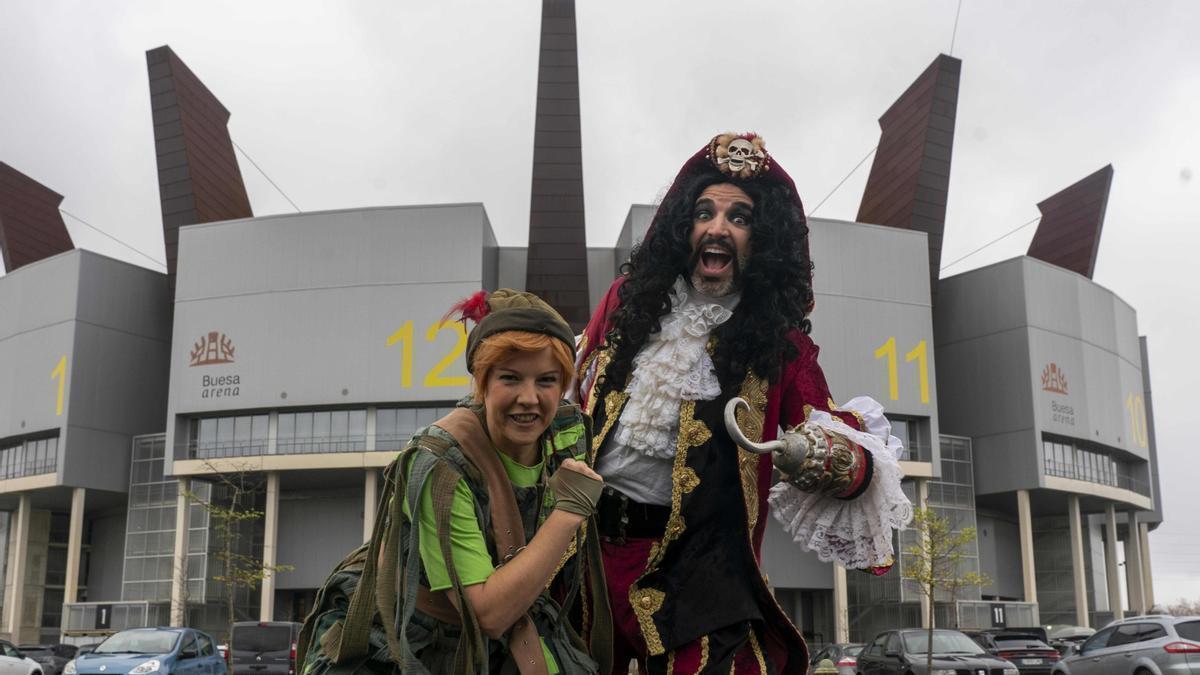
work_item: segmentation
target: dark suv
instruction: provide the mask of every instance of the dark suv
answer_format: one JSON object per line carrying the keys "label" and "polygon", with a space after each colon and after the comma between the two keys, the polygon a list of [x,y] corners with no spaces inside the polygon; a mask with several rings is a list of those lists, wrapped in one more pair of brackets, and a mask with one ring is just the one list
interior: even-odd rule
{"label": "dark suv", "polygon": [[[970,638],[958,631],[939,629],[933,631],[932,649],[930,649],[929,633],[926,629],[891,630],[880,634],[858,655],[856,673],[860,675],[1019,675],[1019,671],[1012,663],[986,652]],[[932,650],[932,672],[927,672],[927,656]]]}
{"label": "dark suv", "polygon": [[231,675],[296,675],[296,642],[302,624],[291,622],[238,622],[233,624],[230,642],[228,647]]}

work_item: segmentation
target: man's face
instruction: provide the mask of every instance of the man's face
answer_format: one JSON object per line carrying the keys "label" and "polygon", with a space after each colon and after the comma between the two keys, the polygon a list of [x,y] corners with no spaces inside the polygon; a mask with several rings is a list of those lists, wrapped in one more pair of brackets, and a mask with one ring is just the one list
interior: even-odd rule
{"label": "man's face", "polygon": [[751,220],[754,202],[744,191],[732,184],[722,183],[709,186],[700,195],[694,205],[690,240],[692,251],[690,264],[692,286],[703,293],[713,297],[725,296],[739,289],[741,274],[750,255]]}

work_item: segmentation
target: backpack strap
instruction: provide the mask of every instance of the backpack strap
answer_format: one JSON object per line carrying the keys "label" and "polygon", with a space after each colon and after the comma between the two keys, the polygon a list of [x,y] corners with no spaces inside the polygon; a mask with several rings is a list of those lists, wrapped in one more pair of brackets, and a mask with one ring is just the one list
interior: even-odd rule
{"label": "backpack strap", "polygon": [[[455,438],[467,459],[481,471],[488,497],[494,539],[501,561],[507,561],[526,545],[525,533],[510,481],[477,414],[466,408],[456,408],[434,424]],[[547,675],[548,669],[541,646],[540,636],[532,619],[527,614],[516,621],[509,633],[509,649],[521,675]],[[448,542],[443,540],[444,557],[449,561]],[[465,596],[460,596],[460,603],[465,602]]]}

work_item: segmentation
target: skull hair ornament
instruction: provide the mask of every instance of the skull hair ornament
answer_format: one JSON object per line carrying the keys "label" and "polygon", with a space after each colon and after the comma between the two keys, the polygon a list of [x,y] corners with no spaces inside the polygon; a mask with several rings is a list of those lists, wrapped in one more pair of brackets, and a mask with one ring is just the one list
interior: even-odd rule
{"label": "skull hair ornament", "polygon": [[715,137],[710,143],[708,155],[713,164],[724,173],[733,177],[743,179],[755,178],[769,169],[769,158],[763,139],[755,134],[747,134],[739,135],[728,133]]}

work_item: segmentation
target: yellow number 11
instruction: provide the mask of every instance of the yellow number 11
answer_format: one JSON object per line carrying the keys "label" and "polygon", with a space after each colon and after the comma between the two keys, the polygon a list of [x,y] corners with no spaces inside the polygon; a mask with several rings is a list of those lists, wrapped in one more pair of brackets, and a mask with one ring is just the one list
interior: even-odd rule
{"label": "yellow number 11", "polygon": [[[899,400],[899,391],[896,340],[892,335],[882,346],[875,350],[874,355],[876,359],[887,357],[888,375],[888,391],[890,400]],[[927,351],[926,340],[921,340],[916,347],[905,355],[905,362],[918,361],[920,403],[929,404],[929,393]]]}
{"label": "yellow number 11", "polygon": [[51,379],[57,379],[56,416],[61,416],[63,411],[64,392],[67,362],[67,358],[64,354],[58,361],[56,366],[51,373]]}

